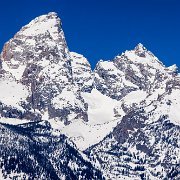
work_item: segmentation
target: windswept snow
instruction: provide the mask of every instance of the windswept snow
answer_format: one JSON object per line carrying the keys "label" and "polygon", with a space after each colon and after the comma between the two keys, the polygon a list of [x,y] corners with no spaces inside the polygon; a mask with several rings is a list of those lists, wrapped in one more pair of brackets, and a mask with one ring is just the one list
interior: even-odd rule
{"label": "windswept snow", "polygon": [[171,122],[177,125],[180,125],[180,99],[178,98],[180,94],[180,90],[178,88],[177,90],[173,90],[171,94],[166,96],[163,104],[159,104],[159,105],[158,109],[161,110],[162,113],[167,112],[167,116],[168,115]]}
{"label": "windswept snow", "polygon": [[136,90],[138,91],[133,91],[131,92],[122,99],[122,101],[126,103],[126,104],[139,103],[145,99],[147,95],[147,93],[146,92],[141,90]]}
{"label": "windswept snow", "polygon": [[89,120],[91,124],[91,125],[102,124],[109,122],[110,119],[115,119],[113,118],[114,114],[113,107],[119,102],[117,101],[112,99],[107,96],[103,95],[98,91],[95,89],[93,89],[91,93],[83,93],[83,97],[88,104],[88,114]]}
{"label": "windswept snow", "polygon": [[0,117],[0,123],[8,124],[15,125],[23,124],[31,122],[33,122],[28,120],[22,119],[24,120],[13,118],[8,118]]}
{"label": "windswept snow", "polygon": [[[70,137],[70,139],[74,141],[77,146],[80,150],[84,150],[89,147],[99,142],[100,141],[108,134],[112,131],[113,127],[115,127],[119,121],[119,119],[114,118],[114,109],[118,103],[118,101],[112,99],[102,94],[94,88],[91,93],[83,93],[83,97],[86,103],[87,101],[88,105],[88,122],[84,122],[84,121],[80,119],[72,121],[72,123],[68,125],[65,126],[62,122],[58,122],[60,121],[54,119],[54,120],[50,119],[49,121],[53,127],[53,128],[57,129],[61,129],[62,133],[63,133],[69,137]],[[123,115],[123,110],[122,113]]]}
{"label": "windswept snow", "polygon": [[115,67],[113,62],[111,61],[104,61],[100,60],[99,65],[101,67],[106,70],[117,71],[117,68]]}
{"label": "windswept snow", "polygon": [[[2,65],[4,70],[11,73],[16,79],[16,80],[20,80],[23,74],[26,67],[25,65],[22,65],[17,68],[12,69],[14,68],[9,68],[8,64],[6,64],[3,60]],[[13,60],[11,62],[13,65]]]}
{"label": "windswept snow", "polygon": [[15,107],[19,109],[22,109],[21,105],[20,107],[20,102],[25,101],[29,93],[26,87],[21,84],[16,82],[17,81],[10,80],[6,80],[0,79],[0,101],[5,104],[9,106],[11,106]]}
{"label": "windswept snow", "polygon": [[[55,40],[57,40],[59,36],[58,33],[59,32],[58,30],[60,23],[60,19],[58,18],[57,17],[56,13],[49,13],[47,17],[47,15],[43,15],[33,20],[27,25],[24,27],[23,28],[23,35],[29,36],[33,36],[41,34],[50,33],[51,37]],[[59,25],[57,25],[57,20],[59,21]]]}

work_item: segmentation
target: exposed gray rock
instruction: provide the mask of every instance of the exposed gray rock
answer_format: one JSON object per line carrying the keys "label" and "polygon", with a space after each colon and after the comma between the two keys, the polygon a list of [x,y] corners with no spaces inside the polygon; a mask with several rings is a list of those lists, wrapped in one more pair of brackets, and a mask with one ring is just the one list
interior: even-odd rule
{"label": "exposed gray rock", "polygon": [[[56,13],[49,14],[38,17],[25,26],[11,39],[4,46],[0,60],[0,93],[5,96],[0,96],[0,119],[4,120],[5,124],[0,124],[0,173],[4,178],[27,179],[105,179],[118,179],[179,179],[179,140],[180,130],[178,116],[180,85],[180,78],[178,74],[178,69],[175,65],[166,67],[149,51],[141,44],[137,45],[134,50],[127,51],[117,56],[111,61],[99,61],[93,72],[87,59],[81,55],[73,52],[69,52],[64,35],[61,22]],[[86,134],[88,128],[82,129],[82,133],[74,128],[81,128],[82,123],[86,127],[91,126],[93,140],[99,137],[103,131],[107,131],[104,139],[86,150],[88,157],[78,150],[76,146],[62,134],[63,128],[68,127],[67,134],[70,130],[79,138],[83,138],[82,134]],[[112,100],[117,104],[112,106],[113,117],[103,124],[90,124],[88,114],[94,118],[94,111],[100,121],[99,113],[107,110],[94,104],[91,96],[91,91],[97,89],[95,96],[101,93],[104,98]],[[8,124],[9,117],[22,123],[22,120],[30,120],[28,124],[14,125]],[[7,96],[4,92],[4,86],[11,90]],[[115,122],[114,129],[109,130],[108,125]],[[50,125],[59,127],[60,129],[53,129]]]}

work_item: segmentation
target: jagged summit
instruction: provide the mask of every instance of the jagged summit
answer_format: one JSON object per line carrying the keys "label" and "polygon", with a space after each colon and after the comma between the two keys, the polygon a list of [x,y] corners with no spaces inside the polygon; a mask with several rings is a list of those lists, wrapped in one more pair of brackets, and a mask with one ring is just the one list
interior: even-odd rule
{"label": "jagged summit", "polygon": [[141,52],[147,50],[142,43],[138,43],[136,47],[135,46],[134,50],[137,51]]}
{"label": "jagged summit", "polygon": [[19,33],[21,35],[30,36],[34,36],[47,33],[48,34],[50,34],[53,39],[56,40],[59,38],[59,34],[61,30],[61,21],[57,14],[58,13],[52,12],[49,13],[45,15],[42,15],[38,17],[33,20],[28,24],[21,29]]}
{"label": "jagged summit", "polygon": [[[49,23],[51,22],[49,21],[54,20],[54,22],[61,22],[61,21],[57,13],[55,12],[50,12],[47,14],[41,15],[37,17],[31,21],[29,22],[31,23],[27,23],[29,24],[24,27],[28,26],[33,25],[37,23],[41,23],[44,22]],[[48,25],[50,26],[51,24]]]}
{"label": "jagged summit", "polygon": [[49,12],[49,13],[41,15],[37,17],[33,20],[30,22],[38,22],[43,21],[47,21],[51,19],[55,19],[60,20],[60,19],[57,13],[55,12]]}
{"label": "jagged summit", "polygon": [[165,67],[163,63],[150,51],[142,44],[140,43],[132,50],[127,50],[123,53],[122,54],[115,57],[115,61],[117,59],[122,60],[122,59],[127,62],[130,61],[131,63],[135,63],[135,64],[137,63],[148,66],[154,67],[156,69],[165,69]]}
{"label": "jagged summit", "polygon": [[149,51],[148,51],[146,47],[141,43],[140,43],[133,49],[135,50],[133,50],[136,55],[143,58],[147,58],[145,57],[149,58],[149,56],[155,56]]}

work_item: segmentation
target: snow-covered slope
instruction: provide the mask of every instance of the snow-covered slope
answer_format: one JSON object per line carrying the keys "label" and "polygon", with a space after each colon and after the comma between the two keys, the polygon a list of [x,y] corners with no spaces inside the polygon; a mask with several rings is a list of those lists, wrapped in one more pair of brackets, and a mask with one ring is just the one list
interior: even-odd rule
{"label": "snow-covered slope", "polygon": [[[59,121],[50,119],[49,121],[55,129],[61,129],[62,133],[68,136],[76,145],[80,150],[84,150],[93,145],[99,142],[110,132],[111,132],[116,125],[119,120],[115,117],[114,110],[118,103],[118,101],[112,99],[102,94],[98,91],[96,89],[92,89],[91,93],[82,93],[82,97],[84,98],[85,103],[89,104],[88,105],[88,109],[87,113],[88,117],[88,121],[86,122],[79,118],[68,125],[65,125]],[[123,116],[123,110],[122,112],[121,116],[122,114]]]}
{"label": "snow-covered slope", "polygon": [[[176,66],[166,67],[150,52],[140,44],[133,51],[127,51],[120,56],[117,56],[113,62],[100,62],[96,68],[95,82],[98,90],[110,97],[119,101],[119,103],[115,108],[116,115],[119,119],[118,124],[102,141],[91,147],[86,151],[95,164],[100,164],[100,168],[103,172],[106,179],[178,179],[180,149],[179,145],[180,129],[179,103],[180,85],[180,80],[178,75]],[[116,79],[120,81],[115,81]]]}
{"label": "snow-covered slope", "polygon": [[6,76],[6,77],[0,79],[0,91],[1,89],[0,98],[1,102],[9,106],[12,106],[17,108],[18,109],[22,109],[21,105],[20,103],[24,101],[25,101],[28,96],[29,93],[27,88],[23,84],[19,83],[16,81],[11,77]]}
{"label": "snow-covered slope", "polygon": [[106,61],[100,60],[93,72],[87,59],[82,55],[68,50],[60,18],[54,12],[38,17],[25,26],[11,39],[4,46],[0,60],[0,165],[0,177],[22,179],[22,176],[32,179],[95,179],[102,180],[103,176],[107,179],[178,179],[180,150],[179,146],[180,124],[180,78],[176,64],[167,67],[140,43],[132,50],[126,51],[112,60]]}

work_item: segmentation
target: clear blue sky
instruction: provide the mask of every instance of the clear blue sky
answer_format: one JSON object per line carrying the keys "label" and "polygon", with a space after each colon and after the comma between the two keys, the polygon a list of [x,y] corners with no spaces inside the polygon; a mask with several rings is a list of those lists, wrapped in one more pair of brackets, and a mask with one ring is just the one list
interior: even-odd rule
{"label": "clear blue sky", "polygon": [[170,65],[176,63],[180,68],[180,0],[2,0],[0,3],[0,48],[2,49],[4,43],[8,40],[24,25],[37,16],[53,11],[58,13],[63,23],[63,27],[68,45],[70,50],[80,53],[87,57],[93,68],[99,59],[105,59],[103,60],[113,59],[114,57],[127,49],[133,49],[136,44],[140,42],[157,56],[166,65]]}

